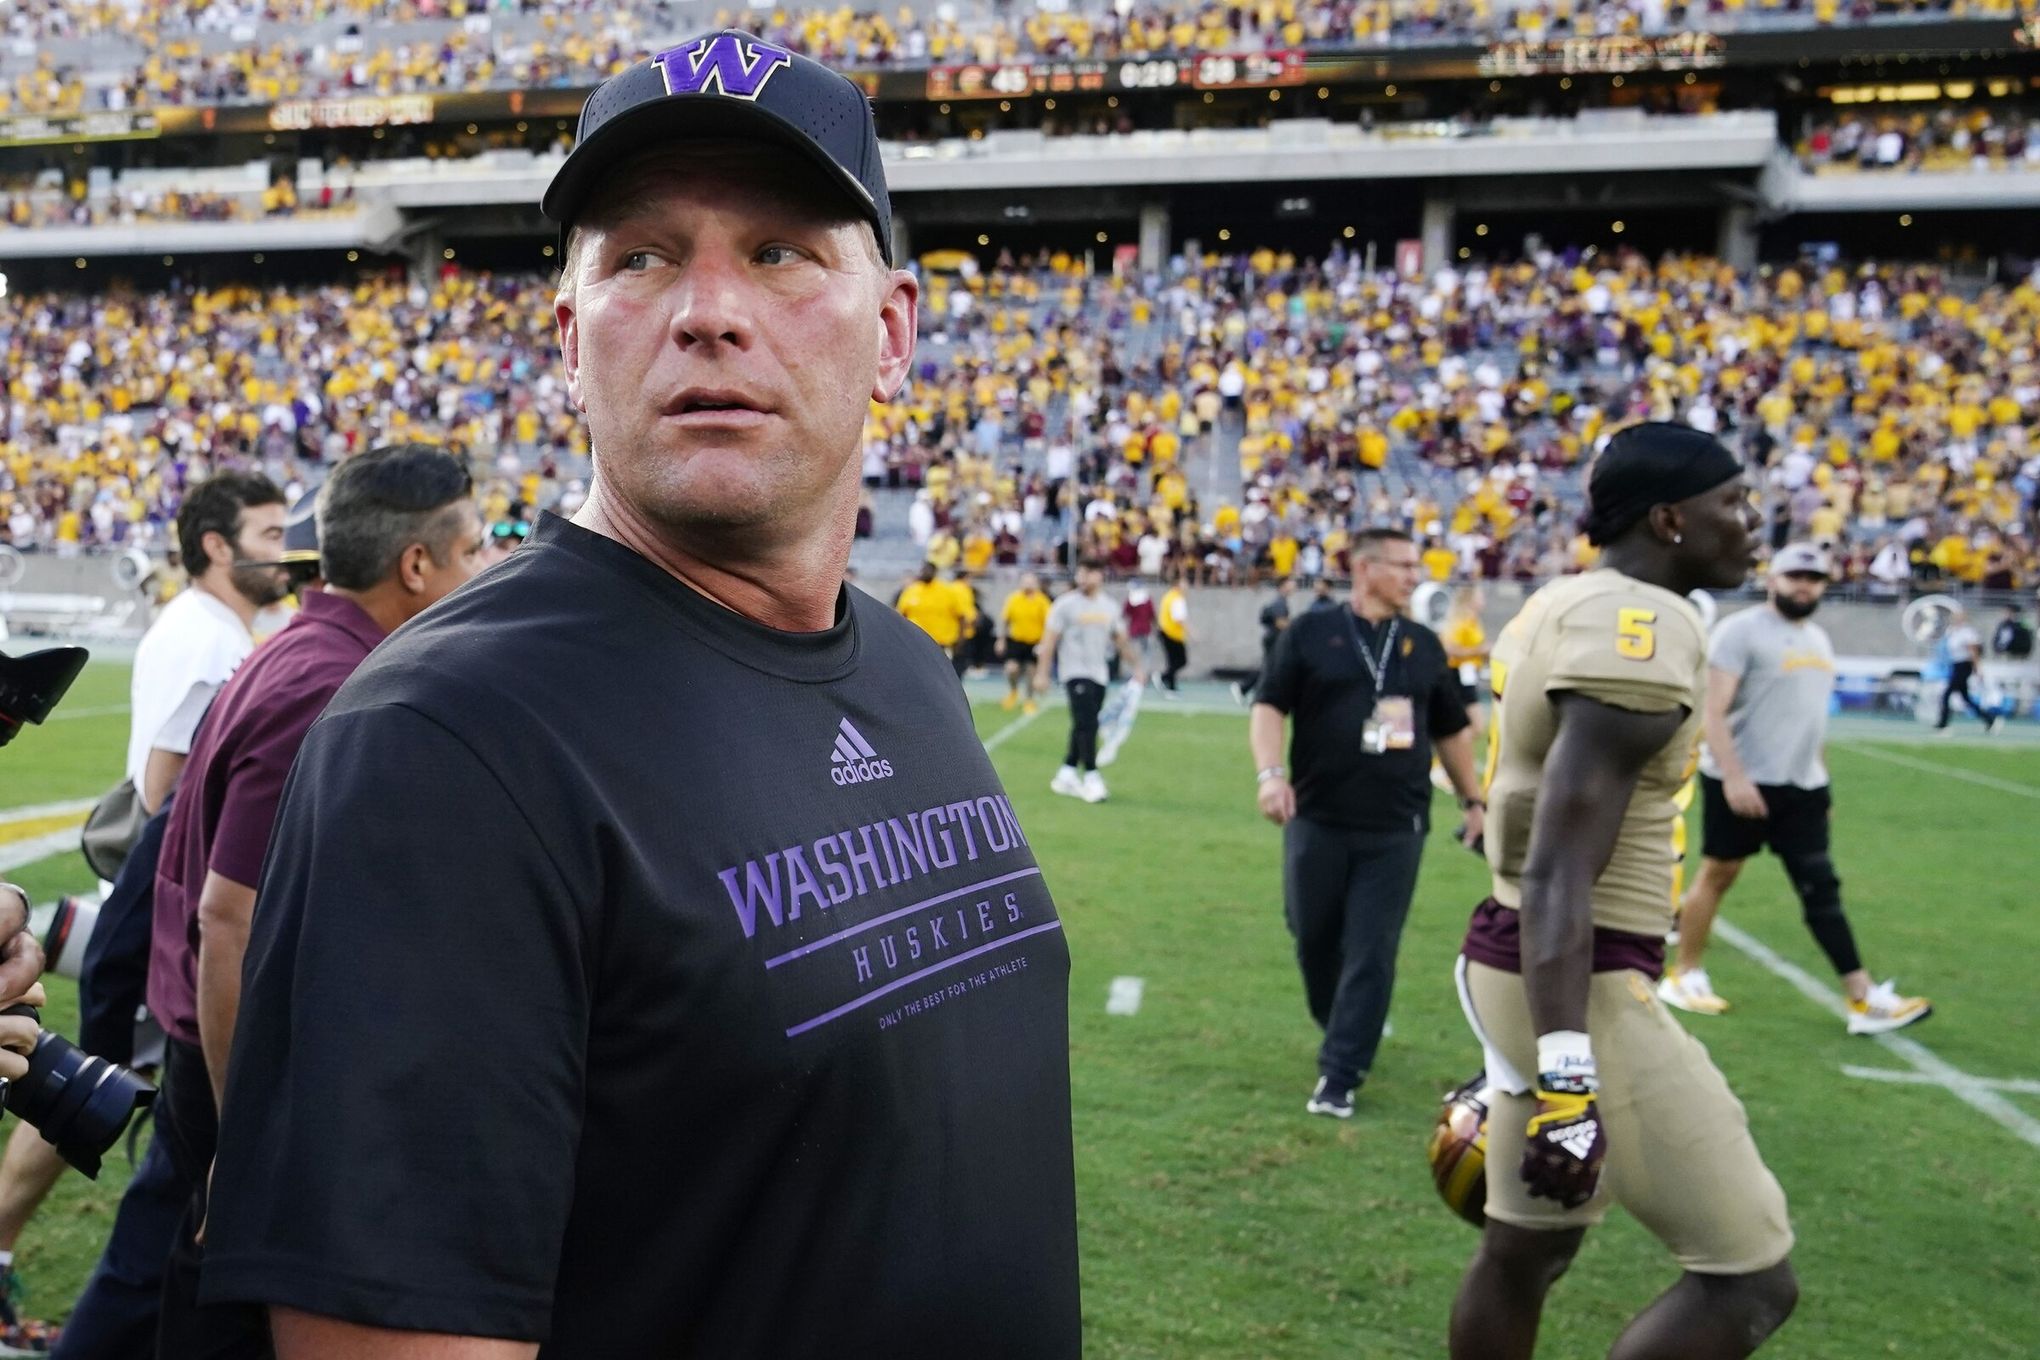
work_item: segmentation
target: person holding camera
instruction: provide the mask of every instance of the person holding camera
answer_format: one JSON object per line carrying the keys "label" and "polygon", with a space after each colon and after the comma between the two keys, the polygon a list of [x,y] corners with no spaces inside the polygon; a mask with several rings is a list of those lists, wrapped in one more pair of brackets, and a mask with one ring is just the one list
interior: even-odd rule
{"label": "person holding camera", "polygon": [[869,100],[849,79],[750,34],[725,29],[685,40],[599,87],[542,205],[566,236],[556,309],[568,392],[589,425],[594,484],[573,521],[546,517],[525,547],[377,650],[309,733],[288,787],[260,889],[217,1157],[202,1298],[267,1306],[281,1360],[505,1360],[699,1356],[847,1360],[943,1354],[1072,1360],[1081,1350],[1068,1056],[1068,956],[1055,906],[946,658],[915,624],[844,581],[859,497],[863,422],[908,379],[919,303],[915,276],[893,266],[890,208]]}
{"label": "person holding camera", "polygon": [[340,687],[383,638],[479,571],[483,529],[466,468],[449,454],[419,445],[373,449],[338,464],[319,491],[316,515],[324,590],[306,593],[296,618],[250,658],[227,684],[197,734],[169,819],[157,871],[147,1002],[169,1035],[157,1132],[181,1177],[193,1188],[165,1273],[155,1350],[162,1360],[267,1355],[267,1327],[247,1309],[202,1309],[197,1302],[207,1178],[212,1165],[258,880],[287,776],[308,730]]}
{"label": "person holding camera", "polygon": [[[1485,816],[1473,768],[1469,720],[1457,677],[1435,632],[1404,616],[1422,569],[1415,544],[1401,529],[1365,529],[1354,538],[1354,579],[1350,606],[1309,611],[1283,631],[1265,669],[1249,719],[1261,812],[1284,830],[1284,897],[1311,1014],[1325,1034],[1318,1058],[1319,1078],[1305,1106],[1308,1113],[1346,1119],[1372,1065],[1387,1017],[1400,938],[1413,896],[1430,816],[1432,747],[1467,813],[1466,844],[1479,841]],[[1281,756],[1285,721],[1294,718],[1293,779]]]}

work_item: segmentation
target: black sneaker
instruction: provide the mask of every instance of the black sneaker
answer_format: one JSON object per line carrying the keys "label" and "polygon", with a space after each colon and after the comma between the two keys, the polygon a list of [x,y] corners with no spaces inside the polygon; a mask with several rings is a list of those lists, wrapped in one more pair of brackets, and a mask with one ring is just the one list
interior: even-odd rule
{"label": "black sneaker", "polygon": [[1328,1078],[1320,1077],[1306,1106],[1307,1113],[1342,1119],[1351,1119],[1354,1109],[1354,1089],[1335,1091],[1330,1088]]}
{"label": "black sneaker", "polygon": [[17,1306],[24,1293],[19,1276],[11,1266],[0,1270],[0,1357],[40,1356],[48,1353],[61,1335],[61,1329],[35,1319],[24,1319],[19,1316]]}

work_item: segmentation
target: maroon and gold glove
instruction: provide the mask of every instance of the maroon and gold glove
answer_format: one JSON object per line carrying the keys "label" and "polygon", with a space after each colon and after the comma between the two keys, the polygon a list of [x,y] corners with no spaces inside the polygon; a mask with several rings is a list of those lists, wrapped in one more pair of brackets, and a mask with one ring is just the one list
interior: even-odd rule
{"label": "maroon and gold glove", "polygon": [[1585,1035],[1569,1033],[1540,1036],[1537,1110],[1528,1123],[1520,1171],[1531,1196],[1554,1199],[1568,1210],[1586,1204],[1596,1191],[1608,1145],[1597,1100],[1598,1084],[1593,1058]]}

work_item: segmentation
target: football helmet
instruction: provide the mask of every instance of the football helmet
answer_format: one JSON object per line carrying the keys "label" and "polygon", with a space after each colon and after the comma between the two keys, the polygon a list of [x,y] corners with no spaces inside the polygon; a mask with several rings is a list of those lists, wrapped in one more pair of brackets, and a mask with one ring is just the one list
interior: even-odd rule
{"label": "football helmet", "polygon": [[1429,1141],[1428,1158],[1434,1182],[1443,1201],[1460,1217],[1477,1228],[1485,1223],[1487,1123],[1492,1093],[1484,1070],[1445,1095]]}

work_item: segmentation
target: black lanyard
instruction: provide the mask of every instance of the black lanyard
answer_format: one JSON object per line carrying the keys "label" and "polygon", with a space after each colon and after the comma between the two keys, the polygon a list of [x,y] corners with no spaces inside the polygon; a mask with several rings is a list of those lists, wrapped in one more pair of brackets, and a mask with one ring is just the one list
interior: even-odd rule
{"label": "black lanyard", "polygon": [[1369,654],[1353,610],[1348,607],[1341,610],[1352,638],[1356,652],[1373,682],[1376,695],[1380,696],[1385,690],[1385,684],[1400,620],[1395,616],[1389,620],[1379,652],[1378,658]]}

